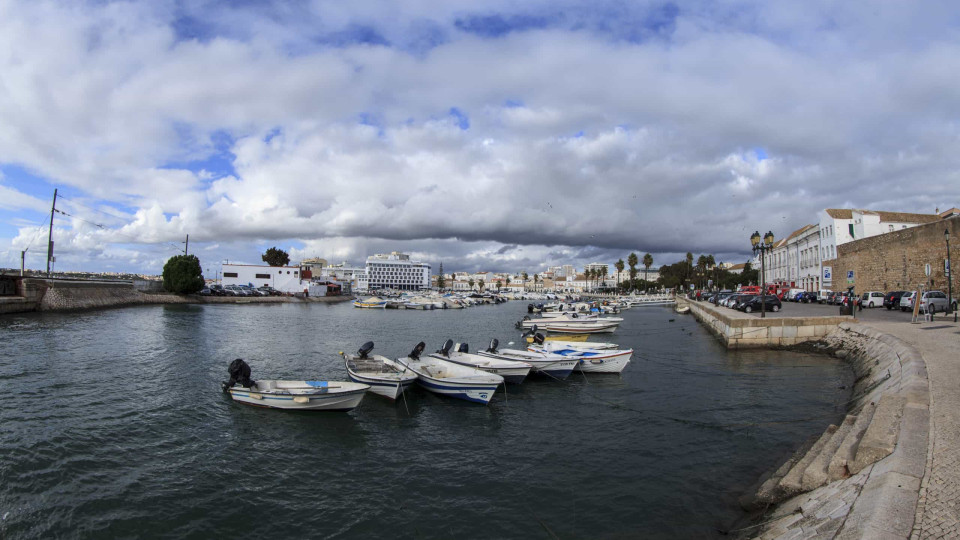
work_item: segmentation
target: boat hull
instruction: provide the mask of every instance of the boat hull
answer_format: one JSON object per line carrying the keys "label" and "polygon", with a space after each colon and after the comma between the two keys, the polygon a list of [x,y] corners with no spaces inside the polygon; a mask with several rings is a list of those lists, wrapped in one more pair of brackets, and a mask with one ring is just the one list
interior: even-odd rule
{"label": "boat hull", "polygon": [[259,392],[254,389],[239,387],[229,388],[228,391],[232,399],[236,402],[254,406],[288,410],[345,412],[355,409],[361,402],[368,388],[364,384],[362,388],[348,391],[311,394],[291,394],[264,392]]}
{"label": "boat hull", "polygon": [[[427,391],[448,397],[477,403],[488,404],[496,390],[505,381],[502,377],[459,365],[451,362],[444,364],[436,359],[418,360],[406,358],[396,360],[419,376],[415,382]],[[435,375],[440,371],[444,371],[443,365],[452,366],[456,370],[470,369],[474,373],[481,374],[481,378],[475,375],[469,376],[441,377]]]}
{"label": "boat hull", "polygon": [[404,381],[383,379],[383,378],[366,377],[356,373],[348,369],[348,376],[351,381],[368,385],[372,393],[394,400],[398,399],[403,393],[415,385],[416,378],[412,378]]}
{"label": "boat hull", "polygon": [[576,368],[583,373],[620,373],[626,368],[630,361],[631,354],[628,354],[615,357],[599,358],[595,357],[587,358],[581,358]]}
{"label": "boat hull", "polygon": [[509,360],[521,361],[531,365],[531,373],[536,373],[552,377],[558,379],[566,379],[570,374],[578,365],[578,360],[564,357],[552,357],[535,353],[528,355],[515,355],[479,352],[480,355]]}

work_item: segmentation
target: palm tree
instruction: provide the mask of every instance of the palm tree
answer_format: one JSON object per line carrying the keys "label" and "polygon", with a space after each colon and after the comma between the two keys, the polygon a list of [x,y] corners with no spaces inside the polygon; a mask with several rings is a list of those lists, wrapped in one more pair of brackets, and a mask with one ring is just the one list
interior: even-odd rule
{"label": "palm tree", "polygon": [[469,280],[468,278],[468,284],[470,288],[472,291],[475,283],[474,279],[470,278]]}
{"label": "palm tree", "polygon": [[495,283],[496,283],[496,285],[498,293],[499,293],[502,287],[502,283],[500,279],[497,279]]}
{"label": "palm tree", "polygon": [[633,287],[636,277],[636,267],[638,263],[638,258],[635,253],[631,253],[628,257],[629,272],[631,284],[631,287]]}
{"label": "palm tree", "polygon": [[600,270],[601,278],[601,287],[605,287],[605,280],[607,276],[608,272],[608,268],[607,266],[603,266]]}
{"label": "palm tree", "polygon": [[538,274],[535,274],[533,279],[534,283],[534,289],[536,292],[537,288],[537,285],[540,279]]}
{"label": "palm tree", "polygon": [[528,280],[528,274],[525,270],[521,275],[523,280],[524,292],[526,289],[526,284]]}
{"label": "palm tree", "polygon": [[512,281],[510,276],[507,276],[505,280],[506,285],[508,286],[511,284],[511,280]]}
{"label": "palm tree", "polygon": [[703,289],[703,277],[706,271],[707,265],[707,259],[705,255],[698,256],[696,267],[699,278],[698,288]]}
{"label": "palm tree", "polygon": [[650,253],[646,253],[643,257],[643,264],[645,268],[644,281],[646,282],[648,281],[647,277],[647,273],[650,267],[654,262],[652,255]]}
{"label": "palm tree", "polygon": [[694,260],[692,252],[688,252],[685,257],[686,265],[686,279],[691,281],[693,266],[693,260]]}
{"label": "palm tree", "polygon": [[593,270],[589,268],[584,271],[585,281],[587,286],[587,290],[589,290],[589,283],[592,278],[593,274]]}
{"label": "palm tree", "polygon": [[484,289],[485,284],[485,280],[484,279],[480,279],[478,282],[479,291],[482,293]]}

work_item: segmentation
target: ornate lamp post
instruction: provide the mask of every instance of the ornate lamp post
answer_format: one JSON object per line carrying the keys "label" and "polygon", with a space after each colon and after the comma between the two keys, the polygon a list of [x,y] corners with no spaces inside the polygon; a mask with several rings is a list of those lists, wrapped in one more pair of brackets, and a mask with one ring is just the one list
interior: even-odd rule
{"label": "ornate lamp post", "polygon": [[761,296],[761,318],[765,318],[765,253],[769,251],[773,248],[774,236],[772,232],[768,231],[762,240],[758,231],[756,231],[750,236],[753,252],[760,254],[761,264],[761,276],[760,280]]}
{"label": "ornate lamp post", "polygon": [[948,308],[953,312],[955,324],[957,321],[957,311],[953,309],[952,288],[952,272],[949,240],[950,242],[950,233],[949,229],[945,229],[944,236],[946,244],[947,254],[947,266],[946,270],[948,287]]}

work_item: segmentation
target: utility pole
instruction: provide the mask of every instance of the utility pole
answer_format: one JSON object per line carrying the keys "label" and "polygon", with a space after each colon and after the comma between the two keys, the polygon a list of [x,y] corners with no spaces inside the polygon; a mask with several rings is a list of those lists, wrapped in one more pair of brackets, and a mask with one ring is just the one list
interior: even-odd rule
{"label": "utility pole", "polygon": [[20,277],[24,277],[25,261],[25,254],[27,251],[26,249],[21,251],[21,262]]}
{"label": "utility pole", "polygon": [[53,249],[54,245],[52,239],[52,231],[56,200],[57,196],[57,189],[55,189],[51,211],[50,224],[49,230],[48,245],[48,252],[46,272],[47,277],[51,276],[50,275],[50,264],[53,257]]}
{"label": "utility pole", "polygon": [[186,237],[184,253],[184,255],[188,255],[189,238],[189,234],[187,234]]}

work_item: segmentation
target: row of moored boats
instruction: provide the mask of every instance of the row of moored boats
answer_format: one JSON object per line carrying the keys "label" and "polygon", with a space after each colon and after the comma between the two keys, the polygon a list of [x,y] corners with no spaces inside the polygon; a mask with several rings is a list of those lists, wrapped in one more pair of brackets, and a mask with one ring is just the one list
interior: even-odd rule
{"label": "row of moored boats", "polygon": [[281,409],[347,411],[357,407],[368,391],[395,401],[414,385],[436,394],[485,404],[489,402],[498,388],[507,384],[522,384],[529,376],[539,376],[562,381],[575,371],[586,373],[621,373],[631,360],[633,349],[621,349],[615,344],[546,339],[538,332],[527,349],[500,349],[498,340],[494,339],[484,351],[470,352],[468,344],[456,344],[450,339],[435,353],[424,354],[425,344],[421,341],[406,357],[393,359],[372,353],[374,342],[367,342],[354,354],[341,354],[350,381],[323,381],[251,380],[249,366],[239,358],[229,365],[230,380],[222,385],[235,402]]}

